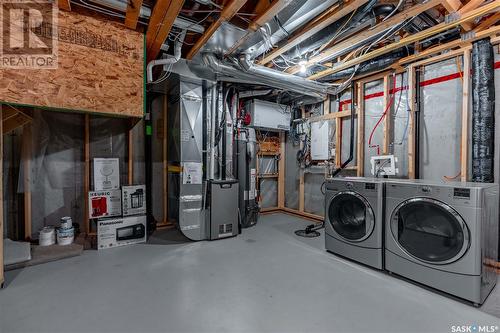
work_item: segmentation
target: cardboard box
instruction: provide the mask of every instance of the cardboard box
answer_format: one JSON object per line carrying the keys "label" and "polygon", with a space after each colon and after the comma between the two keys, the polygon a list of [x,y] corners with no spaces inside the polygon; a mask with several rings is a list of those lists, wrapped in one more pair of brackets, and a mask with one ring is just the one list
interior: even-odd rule
{"label": "cardboard box", "polygon": [[93,162],[94,188],[95,191],[110,190],[120,189],[120,181],[119,162],[119,158],[94,158]]}
{"label": "cardboard box", "polygon": [[111,219],[99,219],[97,224],[97,245],[98,249],[103,249],[145,242],[146,238],[147,223],[146,216],[136,216]]}
{"label": "cardboard box", "polygon": [[146,185],[132,185],[130,186],[122,186],[122,208],[123,216],[138,215],[142,215],[146,214]]}
{"label": "cardboard box", "polygon": [[113,190],[109,191],[95,191],[89,192],[89,218],[97,218],[104,217],[121,216],[121,190]]}

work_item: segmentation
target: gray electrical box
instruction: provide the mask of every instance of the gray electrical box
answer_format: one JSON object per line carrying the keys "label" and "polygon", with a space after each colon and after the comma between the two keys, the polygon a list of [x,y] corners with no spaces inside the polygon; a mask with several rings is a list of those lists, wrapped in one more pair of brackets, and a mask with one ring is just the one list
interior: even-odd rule
{"label": "gray electrical box", "polygon": [[238,196],[239,192],[238,185],[238,180],[210,180],[208,183],[207,211],[210,223],[210,232],[209,239],[213,240],[235,236],[239,233],[238,222]]}
{"label": "gray electrical box", "polygon": [[246,106],[251,115],[251,122],[250,127],[272,130],[281,130],[288,131],[290,130],[291,114],[291,109],[285,105],[283,105],[271,102],[254,99],[246,104]]}

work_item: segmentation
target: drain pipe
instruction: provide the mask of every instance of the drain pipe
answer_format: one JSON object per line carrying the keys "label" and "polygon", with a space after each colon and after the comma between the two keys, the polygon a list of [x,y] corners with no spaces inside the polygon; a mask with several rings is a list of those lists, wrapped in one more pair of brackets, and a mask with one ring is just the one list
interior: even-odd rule
{"label": "drain pipe", "polygon": [[153,83],[153,67],[158,66],[163,66],[172,65],[179,61],[181,57],[181,52],[184,39],[186,34],[186,30],[183,30],[175,43],[174,54],[173,56],[169,55],[166,58],[155,60],[150,61],[147,66],[147,83]]}
{"label": "drain pipe", "polygon": [[490,183],[494,181],[494,161],[495,107],[494,72],[494,59],[493,48],[490,42],[489,38],[475,41],[472,48],[472,151],[472,181]]}

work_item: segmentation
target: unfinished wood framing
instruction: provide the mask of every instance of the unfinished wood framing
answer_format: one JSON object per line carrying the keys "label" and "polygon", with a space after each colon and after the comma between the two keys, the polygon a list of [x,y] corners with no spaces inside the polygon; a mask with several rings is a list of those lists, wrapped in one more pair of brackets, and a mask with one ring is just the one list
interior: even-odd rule
{"label": "unfinished wood framing", "polygon": [[[383,125],[383,154],[386,155],[390,153],[390,147],[392,135],[392,106],[389,106],[391,98],[391,86],[394,84],[391,81],[391,76],[387,75],[383,77],[383,90],[384,94],[383,107],[383,111],[388,110],[384,118]],[[396,80],[395,75],[392,80]],[[392,93],[395,94],[395,92]]]}
{"label": "unfinished wood framing", "polygon": [[284,45],[272,51],[258,63],[262,65],[269,63],[277,57],[288,51],[305,40],[309,38],[339,19],[347,15],[361,6],[365,4],[368,0],[351,0],[338,7],[333,12],[328,15],[320,15],[320,18],[312,23],[306,26],[291,37],[287,41]]}
{"label": "unfinished wood framing", "polygon": [[0,236],[0,289],[3,288],[4,282],[4,253],[3,234],[4,226],[3,201],[4,203],[3,196],[3,138],[3,107],[0,103],[0,167],[0,183],[0,212],[3,212],[0,215],[0,230],[2,233]]}
{"label": "unfinished wood framing", "polygon": [[128,0],[126,15],[125,22],[125,26],[128,28],[135,30],[137,26],[139,15],[140,17],[140,12],[143,2],[143,0]]}
{"label": "unfinished wood framing", "polygon": [[[304,176],[305,176],[303,168],[299,168],[299,201],[298,208],[299,212],[304,212],[305,202],[305,187]],[[303,106],[301,109],[301,117],[305,119],[305,110]],[[300,144],[300,149],[303,149],[303,143],[301,139]]]}
{"label": "unfinished wood framing", "polygon": [[283,209],[285,206],[285,152],[286,154],[285,147],[285,134],[282,130],[279,134],[280,144],[280,157],[278,165],[278,208]]}
{"label": "unfinished wood framing", "polygon": [[162,46],[169,34],[175,20],[183,6],[185,0],[158,0],[154,7],[150,18],[146,35],[146,41],[147,61],[155,60],[158,55]]}
{"label": "unfinished wood framing", "polygon": [[70,0],[58,0],[57,3],[58,3],[58,7],[60,10],[71,11],[71,7]]}
{"label": "unfinished wood framing", "polygon": [[460,163],[461,167],[461,181],[465,182],[468,180],[469,166],[469,112],[469,108],[470,94],[469,96],[471,65],[470,59],[471,53],[471,49],[469,48],[464,50],[463,59],[463,82],[462,105],[462,122],[461,145],[461,159]]}
{"label": "unfinished wood framing", "polygon": [[32,204],[31,187],[31,180],[32,146],[32,131],[31,124],[23,126],[22,149],[23,180],[23,188],[24,210],[24,229],[25,233],[24,236],[25,240],[31,240],[32,228],[32,209],[31,202]]}
{"label": "unfinished wood framing", "polygon": [[476,18],[484,15],[492,11],[500,9],[500,1],[495,1],[476,9],[465,13],[460,18],[454,21],[441,23],[415,34],[413,34],[401,39],[397,42],[385,46],[340,64],[332,68],[327,69],[310,76],[309,79],[315,80],[340,71],[374,58],[419,41],[425,38],[430,37],[447,30],[462,24],[462,23],[471,21]]}
{"label": "unfinished wood framing", "polygon": [[302,212],[292,209],[285,207],[283,208],[275,211],[278,211],[290,214],[315,221],[316,222],[320,222],[324,221],[324,217],[322,216],[306,212]]}
{"label": "unfinished wood framing", "polygon": [[356,104],[357,114],[357,168],[357,176],[364,176],[364,152],[365,144],[364,146],[365,134],[364,125],[365,121],[364,108],[364,90],[365,82],[357,82],[357,96],[351,96],[351,100],[352,99],[356,98],[357,102]]}
{"label": "unfinished wood framing", "polygon": [[[359,43],[364,40],[389,28],[407,19],[415,16],[427,10],[440,5],[442,1],[438,0],[431,0],[416,5],[402,12],[397,14],[385,21],[381,22],[376,26],[370,29],[357,34],[323,51],[319,54],[309,59],[305,65],[307,69],[317,63],[320,63],[329,59],[343,50]],[[286,71],[293,74],[299,73],[300,66],[295,66]]]}
{"label": "unfinished wood framing", "polygon": [[89,202],[90,180],[90,118],[89,114],[85,114],[84,119],[85,124],[84,125],[85,129],[84,136],[84,179],[83,186],[84,206],[83,213],[84,211],[83,226],[83,231],[88,235],[90,231]]}
{"label": "unfinished wood framing", "polygon": [[188,53],[186,57],[187,60],[191,60],[208,41],[211,37],[223,23],[232,19],[233,17],[241,8],[246,2],[246,0],[230,0],[224,7],[218,19],[212,23],[198,40]]}
{"label": "unfinished wood framing", "polygon": [[409,179],[415,179],[415,168],[416,164],[415,147],[415,112],[416,108],[415,93],[415,89],[420,87],[416,87],[416,78],[415,67],[412,65],[410,65],[408,71],[408,93],[409,113],[410,121],[409,119],[408,138],[408,175]]}
{"label": "unfinished wood framing", "polygon": [[128,131],[127,135],[128,139],[128,170],[127,174],[128,180],[128,185],[133,185],[134,180],[133,168],[134,164],[133,157],[133,127],[131,127]]}

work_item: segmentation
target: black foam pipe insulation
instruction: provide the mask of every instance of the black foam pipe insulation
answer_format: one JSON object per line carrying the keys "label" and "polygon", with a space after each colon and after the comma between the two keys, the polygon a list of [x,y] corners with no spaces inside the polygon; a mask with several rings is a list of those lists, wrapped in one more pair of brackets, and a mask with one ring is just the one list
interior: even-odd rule
{"label": "black foam pipe insulation", "polygon": [[495,106],[494,73],[494,57],[493,48],[488,38],[473,42],[472,53],[472,60],[471,64],[472,68],[472,181],[489,183],[494,181],[494,138],[495,116],[494,118]]}
{"label": "black foam pipe insulation", "polygon": [[[395,62],[404,57],[410,54],[409,50],[406,48],[402,48],[393,52],[373,59],[360,64],[356,71],[355,75],[365,74],[376,71],[382,70],[391,65]],[[338,72],[324,77],[319,80],[321,81],[334,81],[348,78],[352,75],[355,70],[354,66]]]}

